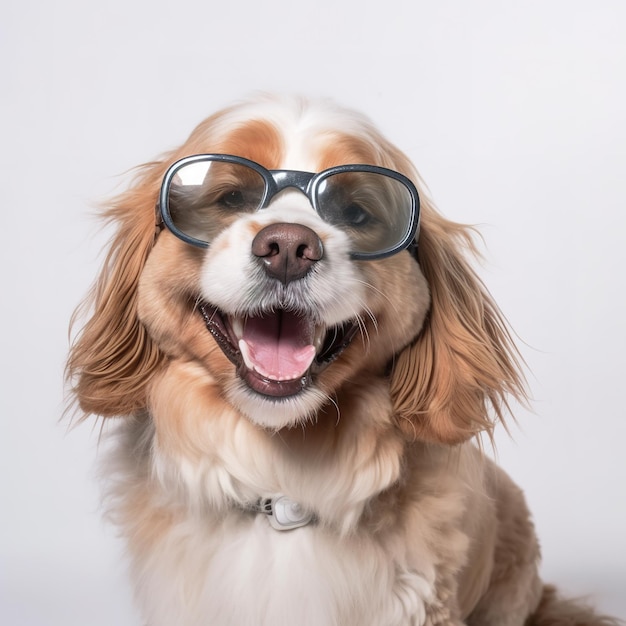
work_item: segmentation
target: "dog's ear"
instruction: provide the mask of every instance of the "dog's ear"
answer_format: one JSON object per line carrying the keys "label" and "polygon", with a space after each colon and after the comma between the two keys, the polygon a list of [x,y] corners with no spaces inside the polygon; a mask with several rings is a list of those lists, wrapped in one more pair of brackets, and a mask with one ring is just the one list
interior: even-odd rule
{"label": "dog's ear", "polygon": [[155,217],[155,204],[162,170],[159,163],[145,165],[133,187],[114,201],[105,214],[106,219],[118,226],[113,238],[100,275],[87,298],[74,315],[72,324],[84,313],[90,316],[73,343],[66,368],[66,377],[71,384],[75,400],[84,414],[94,414],[107,417],[133,414],[145,407],[146,385],[164,359],[137,317],[137,289],[139,278],[156,236]]}
{"label": "dog's ear", "polygon": [[423,328],[416,340],[395,357],[391,377],[391,392],[400,428],[410,438],[447,444],[457,444],[485,430],[491,436],[496,421],[503,419],[510,395],[520,400],[525,399],[525,383],[520,367],[520,358],[502,314],[467,260],[477,253],[472,238],[472,229],[446,220],[425,199],[422,209],[422,225],[419,238],[418,259],[431,291],[431,307]]}

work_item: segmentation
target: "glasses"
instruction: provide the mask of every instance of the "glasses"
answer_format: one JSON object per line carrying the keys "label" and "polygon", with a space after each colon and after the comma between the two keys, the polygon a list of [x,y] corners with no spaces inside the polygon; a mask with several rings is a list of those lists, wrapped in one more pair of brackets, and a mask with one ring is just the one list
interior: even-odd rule
{"label": "glasses", "polygon": [[370,165],[342,165],[316,173],[288,170],[269,170],[255,162],[242,157],[220,154],[204,154],[186,157],[174,163],[165,174],[160,193],[159,206],[163,222],[172,233],[187,243],[201,247],[208,247],[218,234],[244,213],[254,213],[267,207],[274,196],[285,189],[294,188],[305,194],[314,209],[323,220],[345,232],[350,242],[350,256],[355,259],[377,259],[392,255],[410,246],[415,239],[418,230],[420,209],[418,192],[414,184],[404,175],[386,168]]}

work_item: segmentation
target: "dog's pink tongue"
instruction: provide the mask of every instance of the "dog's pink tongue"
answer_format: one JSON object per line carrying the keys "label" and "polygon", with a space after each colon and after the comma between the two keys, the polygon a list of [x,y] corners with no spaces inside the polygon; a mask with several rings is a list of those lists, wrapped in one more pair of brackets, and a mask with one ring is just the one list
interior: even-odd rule
{"label": "dog's pink tongue", "polygon": [[247,320],[239,346],[246,365],[267,378],[278,381],[297,379],[305,373],[311,364],[316,352],[315,348],[312,344],[313,336],[313,326],[304,318],[285,311],[261,317],[254,317]]}

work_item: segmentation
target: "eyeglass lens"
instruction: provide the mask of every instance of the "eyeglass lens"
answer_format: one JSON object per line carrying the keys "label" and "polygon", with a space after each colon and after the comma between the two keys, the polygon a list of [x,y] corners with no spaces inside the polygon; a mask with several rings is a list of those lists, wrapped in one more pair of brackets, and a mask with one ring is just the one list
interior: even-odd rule
{"label": "eyeglass lens", "polygon": [[410,227],[412,197],[406,186],[400,181],[380,173],[353,171],[335,173],[324,178],[318,185],[316,199],[319,213],[325,221],[342,229],[349,235],[354,247],[353,251],[361,253],[374,253],[393,248],[404,240]]}
{"label": "eyeglass lens", "polygon": [[171,219],[176,228],[186,235],[208,243],[212,240],[242,212],[254,212],[261,206],[265,195],[265,181],[259,172],[242,164],[218,161],[196,161],[184,165],[177,170],[170,183],[168,191],[168,206]]}

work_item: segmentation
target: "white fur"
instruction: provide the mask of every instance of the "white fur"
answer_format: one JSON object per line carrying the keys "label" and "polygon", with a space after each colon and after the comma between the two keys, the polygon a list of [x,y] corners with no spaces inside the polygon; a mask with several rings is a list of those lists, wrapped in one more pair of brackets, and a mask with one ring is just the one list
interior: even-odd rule
{"label": "white fur", "polygon": [[[432,597],[432,583],[422,575],[402,568],[384,547],[376,544],[367,535],[340,539],[334,533],[310,526],[296,532],[279,534],[261,517],[230,514],[211,527],[201,518],[186,521],[173,529],[139,574],[145,615],[150,626],[225,626],[229,625],[270,626],[361,626],[365,624],[381,626],[422,626],[425,622],[425,602]],[[333,559],[319,558],[332,553]]]}
{"label": "white fur", "polygon": [[[202,438],[204,455],[201,461],[192,463],[184,456],[169,453],[158,441],[153,425],[130,422],[121,426],[115,441],[115,452],[107,467],[113,485],[110,494],[113,514],[136,494],[151,492],[154,506],[180,512],[158,543],[158,548],[133,560],[138,598],[149,626],[291,626],[421,626],[426,623],[427,605],[433,601],[435,578],[434,557],[427,545],[417,537],[408,552],[404,541],[396,535],[377,535],[357,526],[365,505],[372,495],[399,479],[400,465],[389,460],[397,457],[398,441],[392,437],[376,446],[365,462],[359,434],[338,458],[329,450],[315,466],[315,480],[310,480],[310,469],[287,457],[279,438],[260,437],[258,429],[232,411],[210,419]],[[246,509],[260,496],[279,492],[296,493],[303,503],[315,506],[318,521],[306,527],[282,533],[273,529],[265,516]],[[368,405],[381,409],[373,394],[363,393],[363,415],[367,419]],[[358,458],[362,460],[354,475],[344,470]]]}

